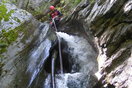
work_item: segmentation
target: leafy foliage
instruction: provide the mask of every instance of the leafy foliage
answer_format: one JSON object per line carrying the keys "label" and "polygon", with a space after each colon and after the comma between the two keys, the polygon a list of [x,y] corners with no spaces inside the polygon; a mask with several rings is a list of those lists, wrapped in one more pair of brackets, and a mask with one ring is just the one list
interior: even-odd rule
{"label": "leafy foliage", "polygon": [[59,2],[61,3],[57,5],[57,9],[61,11],[64,15],[69,15],[69,13],[71,13],[73,9],[70,8],[72,8],[79,4],[82,0],[62,0]]}
{"label": "leafy foliage", "polygon": [[18,39],[19,33],[24,33],[22,32],[26,33],[27,31],[26,29],[24,32],[25,24],[21,24],[21,25],[12,30],[10,30],[7,32],[3,29],[4,30],[0,31],[0,59],[2,55],[1,54],[7,51],[7,47],[15,41],[16,41],[17,37]]}
{"label": "leafy foliage", "polygon": [[14,14],[14,10],[12,10],[8,12],[6,6],[2,3],[0,3],[0,23],[2,19],[5,21],[9,21],[9,17],[10,17],[13,12]]}
{"label": "leafy foliage", "polygon": [[90,0],[90,2],[91,4],[95,2],[95,0]]}
{"label": "leafy foliage", "polygon": [[3,2],[1,3],[7,3],[11,1],[9,0],[0,0]]}
{"label": "leafy foliage", "polygon": [[[15,30],[11,30],[7,32],[6,33],[5,29],[4,29],[0,31],[0,54],[1,54],[6,51],[6,47],[13,41],[16,39],[17,35]],[[14,10],[12,10],[8,11],[5,4],[3,4],[7,2],[7,0],[2,0],[2,3],[0,3],[0,25],[2,20],[7,21],[9,21],[11,14],[14,13]]]}
{"label": "leafy foliage", "polygon": [[0,54],[6,51],[6,47],[10,44],[17,39],[18,35],[17,30],[13,29],[15,30],[11,30],[7,32],[4,30],[1,31],[0,36],[1,36],[0,39]]}

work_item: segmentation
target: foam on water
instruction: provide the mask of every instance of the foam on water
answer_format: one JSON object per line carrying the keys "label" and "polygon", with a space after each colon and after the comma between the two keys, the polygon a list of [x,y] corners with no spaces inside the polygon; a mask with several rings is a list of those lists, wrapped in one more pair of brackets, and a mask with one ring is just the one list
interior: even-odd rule
{"label": "foam on water", "polygon": [[75,36],[69,35],[65,33],[61,32],[57,32],[57,35],[64,39],[67,43],[68,47],[68,50],[70,54],[71,54],[74,59],[75,63],[79,63],[79,64],[82,68],[81,67],[80,71],[85,72],[87,71],[88,73],[88,70],[92,70],[94,71],[98,70],[95,68],[97,67],[96,60],[95,61],[96,54],[92,47],[88,42],[87,40],[82,37]]}

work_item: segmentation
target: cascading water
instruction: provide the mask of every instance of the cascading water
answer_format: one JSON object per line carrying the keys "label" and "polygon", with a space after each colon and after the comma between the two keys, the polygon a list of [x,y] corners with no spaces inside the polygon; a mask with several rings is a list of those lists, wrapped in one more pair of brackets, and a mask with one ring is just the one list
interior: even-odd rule
{"label": "cascading water", "polygon": [[27,72],[29,72],[31,76],[31,77],[28,87],[30,87],[30,86],[36,77],[40,72],[42,69],[43,65],[45,61],[48,57],[50,53],[49,50],[50,52],[51,45],[51,41],[48,39],[46,37],[49,27],[49,25],[47,24],[42,24],[42,26],[44,26],[40,31],[40,35],[37,42],[38,42],[37,46],[36,46],[32,52],[31,52],[29,60],[29,65],[27,69]]}
{"label": "cascading water", "polygon": [[[96,83],[96,79],[94,78],[92,74],[96,72],[97,70],[97,63],[95,59],[96,57],[96,52],[95,52],[87,41],[87,40],[82,37],[75,36],[69,35],[65,33],[59,32],[57,32],[57,36],[58,36],[64,40],[67,44],[68,47],[67,50],[69,54],[72,58],[66,58],[68,59],[72,59],[69,61],[73,62],[72,66],[71,73],[58,74],[55,74],[55,82],[56,88],[90,88]],[[52,88],[51,83],[51,75],[49,74],[46,79],[44,83],[44,84],[43,88]],[[64,57],[63,55],[62,59]],[[65,63],[65,61],[62,62]],[[93,82],[94,80],[94,84]]]}
{"label": "cascading water", "polygon": [[[97,57],[97,54],[92,47],[88,42],[87,40],[82,37],[69,35],[65,33],[59,32],[57,32],[57,36],[58,35],[67,42],[68,47],[68,51],[71,56],[72,56],[72,60],[74,61],[74,64],[79,64],[79,67],[81,67],[79,71],[83,72],[87,72],[89,71],[93,72],[93,73],[97,71],[97,62],[95,58]],[[74,70],[74,66],[73,64],[73,68]]]}
{"label": "cascading water", "polygon": [[33,81],[36,77],[40,71],[44,63],[44,62],[49,55],[49,52],[51,45],[50,41],[47,40],[45,41],[42,43],[41,43],[39,47],[36,47],[38,48],[34,51],[33,52],[31,56],[29,66],[27,72],[28,70],[31,74],[31,79],[29,85],[30,86]]}
{"label": "cascading water", "polygon": [[[36,42],[36,45],[32,50],[29,55],[28,65],[26,73],[28,74],[29,78],[29,82],[27,88],[92,88],[92,87],[96,82],[96,80],[94,76],[93,75],[97,70],[97,65],[96,58],[95,60],[97,54],[92,47],[88,42],[87,40],[82,37],[78,36],[69,35],[65,33],[61,32],[56,32],[56,41],[58,37],[59,38],[58,45],[53,46],[53,41],[50,40],[50,37],[47,37],[49,29],[49,25],[45,23],[41,25],[40,29],[40,33],[38,38]],[[62,57],[61,55],[63,66],[63,70],[64,74],[62,74],[62,68],[60,60],[60,56],[59,56],[62,52]],[[61,45],[61,49],[59,48]]]}

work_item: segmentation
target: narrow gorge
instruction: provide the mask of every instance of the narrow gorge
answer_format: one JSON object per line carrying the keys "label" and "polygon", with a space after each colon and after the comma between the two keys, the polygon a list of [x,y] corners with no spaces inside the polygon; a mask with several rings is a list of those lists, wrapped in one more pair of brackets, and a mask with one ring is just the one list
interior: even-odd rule
{"label": "narrow gorge", "polygon": [[[132,86],[132,23],[132,0],[68,0],[22,0],[24,1],[16,0],[0,0],[0,58],[0,88],[131,88]],[[48,19],[48,9],[50,5],[53,5],[63,13],[63,18],[60,22],[59,28],[55,31],[50,25]],[[62,62],[59,61],[62,56]],[[61,64],[63,68],[62,71]]]}

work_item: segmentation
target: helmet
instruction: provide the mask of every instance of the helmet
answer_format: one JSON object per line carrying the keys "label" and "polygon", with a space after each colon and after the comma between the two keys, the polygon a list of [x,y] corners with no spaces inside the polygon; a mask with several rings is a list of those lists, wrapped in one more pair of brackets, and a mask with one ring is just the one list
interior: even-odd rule
{"label": "helmet", "polygon": [[50,6],[49,8],[50,10],[54,10],[56,8],[54,6]]}

